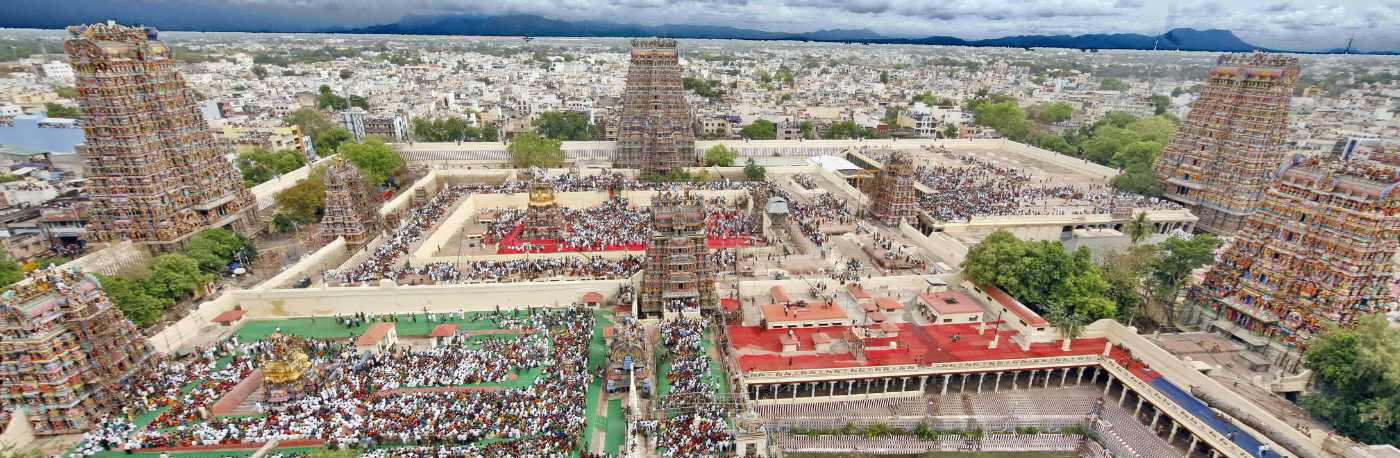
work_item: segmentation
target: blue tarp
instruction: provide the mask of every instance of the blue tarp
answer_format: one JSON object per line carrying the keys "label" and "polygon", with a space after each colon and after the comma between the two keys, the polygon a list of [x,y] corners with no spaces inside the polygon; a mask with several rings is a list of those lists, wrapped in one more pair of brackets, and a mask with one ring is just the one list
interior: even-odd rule
{"label": "blue tarp", "polygon": [[[1229,437],[1230,433],[1234,433],[1234,442],[1252,456],[1259,457],[1259,449],[1261,442],[1242,429],[1215,416],[1215,412],[1203,402],[1165,379],[1160,377],[1150,383],[1156,388],[1186,410],[1194,415],[1221,434]],[[1271,451],[1267,457],[1274,458],[1279,456],[1276,452]]]}

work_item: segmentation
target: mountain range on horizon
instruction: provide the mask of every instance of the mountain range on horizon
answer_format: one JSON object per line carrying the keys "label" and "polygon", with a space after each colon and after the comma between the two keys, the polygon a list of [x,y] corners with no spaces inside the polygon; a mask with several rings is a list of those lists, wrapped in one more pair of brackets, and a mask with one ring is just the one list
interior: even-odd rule
{"label": "mountain range on horizon", "polygon": [[[1245,42],[1228,30],[1177,28],[1156,36],[1132,33],[1067,35],[1021,35],[979,40],[969,40],[948,36],[930,36],[919,38],[901,38],[885,36],[867,29],[831,29],[794,33],[721,26],[674,24],[650,26],[599,21],[567,21],[525,14],[494,16],[472,15],[435,16],[408,16],[394,23],[355,28],[334,28],[321,30],[328,33],[560,37],[642,37],[653,36],[673,38],[708,39],[778,40],[887,44],[905,44],[992,47],[1160,50],[1227,52],[1274,51]],[[1300,52],[1341,53],[1342,49],[1292,51]]]}

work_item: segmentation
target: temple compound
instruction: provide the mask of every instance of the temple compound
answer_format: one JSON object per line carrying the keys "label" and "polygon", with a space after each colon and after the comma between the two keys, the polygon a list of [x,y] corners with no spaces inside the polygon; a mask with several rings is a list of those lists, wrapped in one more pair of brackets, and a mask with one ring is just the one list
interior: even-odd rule
{"label": "temple compound", "polygon": [[91,199],[88,232],[97,241],[127,240],[161,246],[173,245],[206,228],[232,225],[235,230],[246,233],[256,222],[254,200],[230,162],[224,158],[174,60],[169,47],[157,40],[156,29],[123,26],[110,23],[69,27],[70,37],[64,45],[76,74],[76,86],[86,140],[76,147],[83,160]]}
{"label": "temple compound", "polygon": [[347,160],[337,157],[327,167],[325,174],[325,208],[319,235],[324,239],[331,240],[343,236],[348,246],[357,247],[369,241],[377,232],[379,218],[370,199],[371,194],[357,168]]}
{"label": "temple compound", "polygon": [[893,153],[878,174],[874,184],[871,212],[874,219],[881,224],[897,227],[901,220],[914,218],[917,207],[914,185],[914,160],[908,151],[902,150]]}
{"label": "temple compound", "polygon": [[1220,327],[1228,329],[1230,323],[1289,342],[1306,339],[1329,323],[1347,324],[1359,316],[1386,310],[1393,301],[1391,287],[1400,226],[1400,202],[1394,192],[1400,160],[1396,143],[1376,144],[1350,152],[1346,157],[1295,157],[1276,171],[1276,179],[1261,198],[1261,204],[1207,275],[1193,298],[1225,312]]}
{"label": "temple compound", "polygon": [[641,288],[641,316],[661,316],[713,306],[715,302],[715,271],[706,242],[705,212],[703,199],[699,195],[671,193],[656,194],[652,201],[653,234],[646,247]]}
{"label": "temple compound", "polygon": [[111,389],[142,365],[151,351],[141,333],[105,295],[93,277],[53,266],[30,273],[27,279],[0,293],[0,324],[3,328],[0,343],[5,391],[3,397],[5,410],[25,409],[35,435],[65,434],[88,430],[107,412],[119,411],[125,401],[115,397]]}
{"label": "temple compound", "polygon": [[1190,112],[1154,165],[1154,172],[1165,187],[1163,195],[1186,206],[1199,218],[1199,228],[1223,235],[1232,234],[1241,228],[1245,220],[1258,206],[1260,197],[1285,157],[1282,143],[1287,129],[1288,105],[1300,73],[1298,59],[1278,55],[1255,53],[1222,55],[1211,69],[1200,97],[1194,102]]}
{"label": "temple compound", "polygon": [[696,165],[694,128],[689,107],[685,99],[676,41],[672,39],[633,39],[632,43],[631,60],[623,95],[618,138],[614,163],[617,168],[634,168],[663,175],[683,167]]}
{"label": "temple compound", "polygon": [[530,183],[528,202],[523,224],[522,234],[525,239],[534,240],[557,240],[563,238],[564,226],[562,210],[558,204],[553,185],[542,180],[536,180]]}

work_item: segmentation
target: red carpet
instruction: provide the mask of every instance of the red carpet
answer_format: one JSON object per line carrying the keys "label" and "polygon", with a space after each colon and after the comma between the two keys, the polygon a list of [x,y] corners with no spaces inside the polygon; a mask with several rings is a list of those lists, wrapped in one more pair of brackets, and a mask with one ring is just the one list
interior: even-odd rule
{"label": "red carpet", "polygon": [[[530,253],[591,252],[621,251],[645,251],[645,244],[613,245],[604,246],[601,250],[596,247],[586,247],[582,248],[568,245],[559,240],[530,240],[519,237],[523,231],[523,224],[515,227],[510,234],[501,240],[497,254],[519,254],[526,253],[523,245],[527,243],[535,247]],[[707,239],[707,246],[712,249],[724,249],[750,246],[753,238],[749,236],[733,236],[731,237],[711,237]]]}

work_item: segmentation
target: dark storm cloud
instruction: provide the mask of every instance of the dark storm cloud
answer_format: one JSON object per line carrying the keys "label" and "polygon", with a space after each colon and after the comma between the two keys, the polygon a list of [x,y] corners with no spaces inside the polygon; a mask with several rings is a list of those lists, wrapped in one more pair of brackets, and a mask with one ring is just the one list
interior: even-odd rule
{"label": "dark storm cloud", "polygon": [[179,30],[314,31],[334,27],[354,27],[395,22],[406,16],[528,14],[563,20],[597,20],[628,24],[657,25],[665,23],[741,27],[781,32],[801,32],[832,28],[868,29],[891,36],[949,35],[972,39],[1024,34],[1161,33],[1163,27],[1219,28],[1237,31],[1246,41],[1268,47],[1314,49],[1341,36],[1356,35],[1359,46],[1400,50],[1400,0],[827,0],[67,0],[63,2],[31,2],[23,8],[2,8],[0,27],[53,27],[112,19]]}

